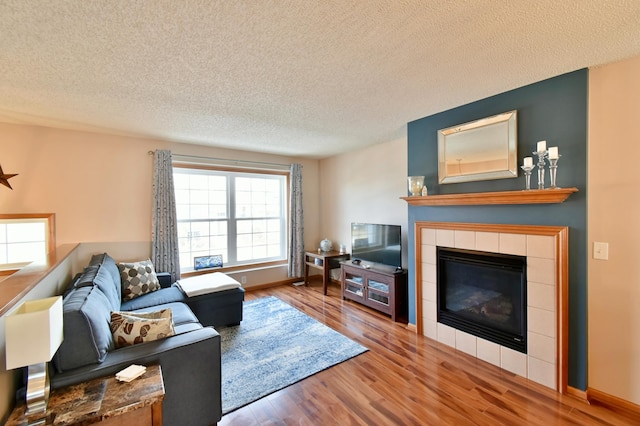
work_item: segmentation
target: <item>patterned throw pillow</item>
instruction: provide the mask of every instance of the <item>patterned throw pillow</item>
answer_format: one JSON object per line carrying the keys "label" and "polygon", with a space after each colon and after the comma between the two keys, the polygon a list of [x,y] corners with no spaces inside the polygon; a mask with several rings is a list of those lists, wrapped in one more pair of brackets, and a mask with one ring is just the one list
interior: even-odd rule
{"label": "patterned throw pillow", "polygon": [[170,336],[175,335],[171,309],[167,308],[159,311],[145,313],[123,312],[111,312],[111,319],[110,328],[113,335],[116,348],[154,341]]}
{"label": "patterned throw pillow", "polygon": [[154,269],[153,263],[148,259],[144,261],[129,263],[119,263],[118,268],[120,272],[122,291],[122,300],[126,301],[134,298],[160,289],[160,285]]}

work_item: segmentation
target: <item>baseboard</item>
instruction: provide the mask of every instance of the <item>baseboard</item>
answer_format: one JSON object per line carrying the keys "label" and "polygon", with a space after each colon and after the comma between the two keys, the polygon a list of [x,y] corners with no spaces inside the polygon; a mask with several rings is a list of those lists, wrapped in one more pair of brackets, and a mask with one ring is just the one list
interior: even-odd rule
{"label": "baseboard", "polygon": [[588,404],[589,402],[587,392],[570,386],[567,386],[566,390],[566,394],[573,397],[578,399]]}
{"label": "baseboard", "polygon": [[298,278],[292,278],[290,279],[280,281],[262,284],[248,286],[246,287],[242,287],[244,288],[246,292],[280,286],[281,285],[286,285],[295,283],[301,280]]}
{"label": "baseboard", "polygon": [[587,396],[589,400],[616,410],[624,411],[640,417],[640,405],[606,393],[593,388],[587,388]]}

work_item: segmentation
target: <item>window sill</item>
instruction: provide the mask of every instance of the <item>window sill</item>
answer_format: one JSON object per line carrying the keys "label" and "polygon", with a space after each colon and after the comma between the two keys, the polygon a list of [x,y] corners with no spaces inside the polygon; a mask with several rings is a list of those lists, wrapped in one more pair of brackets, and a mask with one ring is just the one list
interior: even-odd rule
{"label": "window sill", "polygon": [[186,277],[195,276],[214,272],[233,273],[255,271],[286,266],[288,261],[282,260],[278,261],[260,263],[240,265],[218,268],[214,268],[198,270],[197,271],[192,269],[181,271],[181,276]]}

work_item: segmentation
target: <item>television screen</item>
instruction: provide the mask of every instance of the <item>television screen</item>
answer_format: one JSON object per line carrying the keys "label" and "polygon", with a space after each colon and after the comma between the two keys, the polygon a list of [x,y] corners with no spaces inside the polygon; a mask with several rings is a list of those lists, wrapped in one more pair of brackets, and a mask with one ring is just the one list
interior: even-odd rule
{"label": "television screen", "polygon": [[401,225],[395,225],[374,224],[360,223],[352,223],[351,228],[351,241],[352,253],[351,257],[362,261],[387,265],[398,267],[402,267],[401,240]]}

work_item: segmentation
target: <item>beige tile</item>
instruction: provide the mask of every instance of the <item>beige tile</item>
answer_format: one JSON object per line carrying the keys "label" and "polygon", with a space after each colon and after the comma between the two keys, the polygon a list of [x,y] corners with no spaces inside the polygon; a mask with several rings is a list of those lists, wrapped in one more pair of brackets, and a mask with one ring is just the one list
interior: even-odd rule
{"label": "beige tile", "polygon": [[548,337],[555,338],[556,335],[555,330],[555,316],[554,312],[532,307],[528,307],[528,316],[527,320],[528,324],[528,331],[540,334]]}
{"label": "beige tile", "polygon": [[433,321],[437,321],[437,305],[435,302],[427,300],[423,298],[423,316],[429,320]]}
{"label": "beige tile", "polygon": [[526,235],[520,234],[509,234],[499,233],[499,253],[526,256]]}
{"label": "beige tile", "polygon": [[535,358],[529,357],[528,362],[528,371],[527,378],[535,382],[556,390],[557,390],[556,375],[556,369],[554,365]]}
{"label": "beige tile", "polygon": [[477,348],[477,357],[482,360],[496,366],[500,367],[500,345],[486,340],[485,339],[477,338],[476,346]]}
{"label": "beige tile", "polygon": [[442,343],[451,347],[455,348],[455,329],[441,323],[437,323],[437,338],[438,342]]}
{"label": "beige tile", "polygon": [[437,281],[437,269],[436,265],[427,263],[422,263],[422,279],[425,281],[436,283]]}
{"label": "beige tile", "polygon": [[430,320],[426,318],[423,318],[423,335],[434,340],[437,340],[437,322],[435,321]]}
{"label": "beige tile", "polygon": [[433,302],[437,302],[437,284],[431,282],[423,281],[422,286],[422,295],[423,299]]}
{"label": "beige tile", "polygon": [[451,247],[455,247],[455,238],[453,230],[441,229],[436,229],[436,244],[439,246],[453,248]]}
{"label": "beige tile", "polygon": [[540,258],[555,259],[555,237],[550,236],[527,235],[527,256],[539,257]]}
{"label": "beige tile", "polygon": [[436,264],[436,246],[432,245],[427,245],[423,244],[421,248],[422,256],[422,263]]}
{"label": "beige tile", "polygon": [[456,349],[463,352],[475,357],[477,356],[476,343],[477,337],[465,332],[459,331],[461,330],[456,330],[455,343]]}
{"label": "beige tile", "polygon": [[527,259],[527,279],[534,282],[551,285],[555,285],[555,261],[551,259],[538,258],[529,256]]}
{"label": "beige tile", "polygon": [[527,355],[511,349],[504,347],[500,347],[501,351],[501,368],[523,377],[527,377]]}
{"label": "beige tile", "polygon": [[527,284],[527,300],[528,306],[535,307],[550,311],[555,311],[555,286],[529,281]]}
{"label": "beige tile", "polygon": [[435,229],[429,228],[422,228],[421,231],[421,243],[435,246],[436,244],[436,233]]}
{"label": "beige tile", "polygon": [[476,250],[496,253],[499,252],[499,234],[491,232],[476,232]]}
{"label": "beige tile", "polygon": [[471,231],[465,231],[456,230],[454,233],[455,247],[460,249],[475,250],[475,232]]}
{"label": "beige tile", "polygon": [[553,338],[532,332],[528,332],[527,336],[528,342],[527,346],[528,348],[528,356],[553,364],[556,362],[556,349],[555,340]]}

